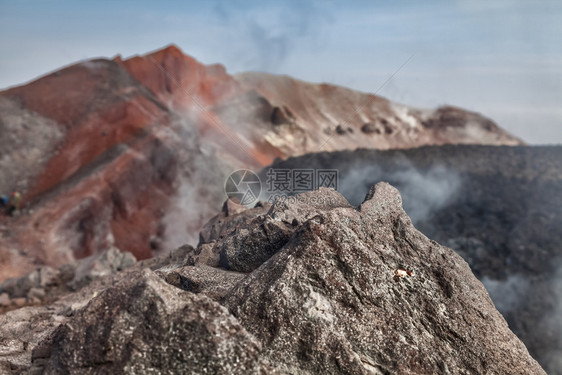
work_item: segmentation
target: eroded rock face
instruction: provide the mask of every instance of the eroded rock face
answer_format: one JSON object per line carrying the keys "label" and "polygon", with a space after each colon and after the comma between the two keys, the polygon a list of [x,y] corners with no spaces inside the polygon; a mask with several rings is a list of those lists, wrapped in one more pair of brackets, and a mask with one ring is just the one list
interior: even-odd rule
{"label": "eroded rock face", "polygon": [[[31,368],[32,353],[42,341],[47,339],[56,329],[82,309],[103,290],[113,287],[122,280],[134,279],[140,270],[139,266],[121,271],[113,269],[113,273],[108,273],[96,279],[91,279],[90,283],[82,286],[80,290],[73,292],[65,286],[64,282],[71,278],[76,265],[63,265],[60,270],[57,286],[45,289],[46,296],[43,301],[36,302],[23,299],[22,306],[10,306],[11,310],[0,315],[0,373],[7,373],[23,374],[32,373]],[[37,354],[41,357],[40,350]]]}
{"label": "eroded rock face", "polygon": [[[23,306],[36,305],[42,305],[52,302],[73,291],[81,290],[95,280],[111,275],[135,265],[136,259],[131,253],[123,252],[115,248],[96,254],[73,263],[68,263],[56,269],[47,266],[43,266],[19,278],[10,278],[0,283],[0,312],[12,310]],[[172,258],[165,257],[166,264],[172,264]],[[150,263],[157,263],[160,258],[153,258]]]}
{"label": "eroded rock face", "polygon": [[503,314],[511,329],[525,344],[531,354],[549,374],[562,374],[562,296],[562,164],[562,146],[506,147],[466,146],[442,146],[390,151],[362,150],[332,153],[320,153],[278,162],[271,167],[281,169],[302,168],[339,170],[339,191],[354,204],[360,204],[370,186],[378,181],[388,181],[398,188],[404,200],[404,208],[418,229],[429,237],[454,250],[466,260],[474,273],[485,285],[497,309]]}
{"label": "eroded rock face", "polygon": [[[504,373],[544,373],[520,341],[510,332],[505,321],[495,309],[485,290],[472,274],[467,264],[452,251],[429,240],[414,228],[402,209],[399,193],[388,184],[377,184],[359,209],[341,208],[320,212],[299,227],[291,241],[279,252],[235,287],[224,303],[249,331],[264,343],[264,349],[274,363],[282,364],[288,372],[369,374],[376,373]],[[412,275],[396,276],[397,269],[412,271]]]}
{"label": "eroded rock face", "polygon": [[107,251],[95,254],[78,262],[72,279],[68,284],[69,287],[73,289],[79,289],[90,282],[94,279],[120,271],[135,264],[136,260],[134,256],[130,253],[122,252],[116,248],[112,248]]}
{"label": "eroded rock face", "polygon": [[115,287],[109,289],[94,299],[70,321],[59,327],[49,339],[33,351],[33,364],[36,369],[44,366],[43,374],[73,373],[185,373],[202,374],[206,373],[253,374],[265,373],[267,368],[259,361],[260,344],[222,307],[205,296],[184,292],[167,284],[150,271],[145,270],[131,280],[125,280]]}
{"label": "eroded rock face", "polygon": [[219,266],[229,270],[240,272],[251,272],[276,253],[289,241],[293,233],[301,224],[315,215],[316,210],[329,210],[340,207],[351,207],[345,198],[331,189],[321,188],[319,192],[308,192],[276,202],[274,206],[266,203],[261,203],[251,210],[233,211],[232,206],[242,207],[227,201],[222,212],[214,218],[206,225],[201,233],[199,246],[193,253],[190,264],[206,264],[212,266]]}
{"label": "eroded rock face", "polygon": [[204,265],[197,266],[186,266],[171,270],[162,269],[158,272],[168,283],[177,287],[183,290],[195,293],[201,293],[218,302],[222,300],[234,286],[246,276],[246,274],[237,272],[229,271]]}
{"label": "eroded rock face", "polygon": [[[260,208],[246,211],[247,220],[239,220],[244,213],[231,208],[220,214],[223,229],[234,223],[235,230],[214,232],[218,239],[239,236],[237,241],[222,244],[234,257],[236,266],[248,258],[252,266],[242,273],[202,264],[188,266],[177,257],[188,259],[194,250],[184,247],[172,256],[139,263],[124,270],[95,280],[78,292],[65,296],[50,306],[16,310],[0,317],[3,321],[0,337],[9,349],[0,354],[0,365],[34,373],[108,373],[186,372],[193,373],[380,374],[479,373],[544,374],[495,308],[482,285],[472,274],[467,264],[451,250],[431,241],[414,228],[401,206],[401,197],[396,189],[385,183],[379,183],[371,189],[364,202],[357,208],[351,206],[339,193],[325,189],[303,194],[296,200],[276,202],[266,213]],[[268,243],[259,234],[259,227],[275,226],[291,228],[284,244]],[[245,246],[249,241],[264,242],[264,246]],[[30,313],[35,323],[29,326]],[[159,267],[154,273],[149,267]]]}

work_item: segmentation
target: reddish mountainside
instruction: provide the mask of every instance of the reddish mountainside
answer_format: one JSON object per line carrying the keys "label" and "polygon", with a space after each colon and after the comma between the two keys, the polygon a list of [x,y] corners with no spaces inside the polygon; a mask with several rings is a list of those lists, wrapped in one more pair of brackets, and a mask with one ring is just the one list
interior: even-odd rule
{"label": "reddish mountainside", "polygon": [[310,84],[285,77],[249,73],[231,77],[221,65],[206,66],[185,55],[174,45],[141,57],[90,60],[67,67],[28,84],[0,92],[0,194],[17,190],[23,193],[24,209],[17,218],[0,217],[0,280],[25,273],[38,264],[58,265],[115,246],[144,259],[188,240],[194,241],[202,222],[211,216],[223,200],[222,184],[226,175],[237,167],[261,168],[276,158],[324,150],[367,148],[405,148],[426,144],[462,143],[517,144],[522,143],[480,115],[449,107],[433,111],[415,110],[378,97],[334,86]]}
{"label": "reddish mountainside", "polygon": [[175,109],[188,109],[198,105],[206,106],[215,104],[240,92],[241,88],[237,81],[231,76],[226,73],[225,67],[219,64],[204,65],[193,58],[184,54],[180,49],[172,45],[172,46],[144,56],[137,56],[124,60],[120,57],[115,58],[129,73],[133,77],[154,93],[164,103],[173,104]]}
{"label": "reddish mountainside", "polygon": [[216,116],[209,108],[233,98],[244,96],[241,85],[231,76],[226,73],[226,69],[221,64],[204,65],[184,53],[173,45],[166,48],[144,56],[136,56],[126,60],[118,57],[114,60],[124,67],[129,74],[154,93],[170,109],[195,119],[201,134],[211,142],[219,145],[228,155],[232,155],[250,165],[266,165],[274,159],[258,147],[241,139],[232,127],[231,123]]}
{"label": "reddish mountainside", "polygon": [[[166,155],[170,146],[162,138],[170,124],[172,115],[150,92],[133,79],[115,62],[98,60],[72,66],[27,85],[3,92],[4,97],[29,111],[55,122],[62,137],[58,137],[52,155],[42,155],[46,160],[24,187],[24,201],[33,211],[19,217],[16,221],[3,218],[7,228],[2,243],[13,256],[29,253],[32,257],[26,260],[42,263],[56,264],[85,256],[114,244],[124,249],[132,250],[139,257],[151,257],[149,237],[157,232],[157,224],[154,220],[172,192],[175,157],[167,157],[172,164],[159,165],[158,160]],[[5,276],[20,269],[1,270]]]}

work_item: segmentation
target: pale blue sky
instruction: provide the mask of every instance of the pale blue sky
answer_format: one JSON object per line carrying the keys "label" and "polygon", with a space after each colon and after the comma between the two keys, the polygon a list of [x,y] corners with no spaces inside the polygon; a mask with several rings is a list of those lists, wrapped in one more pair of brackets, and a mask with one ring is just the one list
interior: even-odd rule
{"label": "pale blue sky", "polygon": [[74,1],[64,0],[10,1],[0,0],[0,88],[23,83],[72,62],[93,57],[142,54],[173,42],[203,63],[222,62],[230,73],[252,70],[291,75],[309,81],[334,83],[372,93],[413,54],[412,59],[378,93],[393,100],[419,107],[433,107],[444,104],[451,104],[482,112],[513,133],[532,143],[562,143],[562,1],[523,1],[519,0],[479,1],[263,1]]}

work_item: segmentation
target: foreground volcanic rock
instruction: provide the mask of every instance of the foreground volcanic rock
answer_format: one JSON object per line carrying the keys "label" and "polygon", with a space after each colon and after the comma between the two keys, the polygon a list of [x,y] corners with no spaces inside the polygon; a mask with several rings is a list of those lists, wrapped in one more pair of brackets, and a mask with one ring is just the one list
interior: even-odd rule
{"label": "foreground volcanic rock", "polygon": [[353,204],[359,204],[371,185],[381,180],[388,181],[399,189],[404,200],[404,207],[416,226],[427,236],[453,249],[468,262],[473,272],[487,288],[497,309],[503,314],[511,329],[525,344],[531,354],[549,374],[562,374],[562,221],[562,146],[523,147],[443,146],[390,151],[363,150],[313,154],[274,163],[273,168],[284,169],[302,168],[339,170],[339,191]]}
{"label": "foreground volcanic rock", "polygon": [[35,350],[34,360],[36,368],[41,362],[41,353],[47,353],[44,374],[58,374],[62,372],[89,373],[175,373],[215,373],[236,374],[267,373],[259,361],[260,345],[225,308],[205,296],[186,292],[170,286],[150,271],[143,271],[139,276],[122,282],[93,300],[70,321],[59,328],[50,339]]}
{"label": "foreground volcanic rock", "polygon": [[[401,197],[396,189],[384,182],[371,188],[364,202],[358,207],[352,207],[335,191],[324,189],[300,195],[295,200],[278,202],[271,206],[240,212],[227,207],[207,230],[197,249],[183,248],[174,256],[139,263],[121,272],[94,281],[78,292],[67,295],[49,306],[20,308],[1,316],[0,338],[6,347],[0,354],[0,364],[4,370],[54,373],[187,372],[194,373],[373,374],[482,373],[545,374],[523,345],[509,329],[480,282],[473,276],[467,264],[453,251],[430,240],[416,230],[401,206]],[[34,318],[35,324],[29,326],[29,309],[42,309]],[[241,273],[242,265],[248,258],[253,264]],[[223,267],[210,267],[213,255]],[[262,232],[279,234],[273,237],[261,237]],[[244,247],[258,242],[264,246]],[[220,242],[235,237],[232,243]],[[208,250],[208,257],[199,257]]]}

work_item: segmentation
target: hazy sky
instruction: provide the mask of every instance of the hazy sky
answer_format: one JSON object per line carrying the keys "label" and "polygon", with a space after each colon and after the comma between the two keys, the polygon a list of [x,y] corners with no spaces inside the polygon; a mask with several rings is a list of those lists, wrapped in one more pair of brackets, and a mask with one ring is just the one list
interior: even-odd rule
{"label": "hazy sky", "polygon": [[230,73],[250,70],[286,74],[309,81],[334,83],[365,91],[376,92],[392,73],[413,55],[409,62],[377,93],[393,100],[422,108],[450,104],[481,112],[530,143],[562,143],[562,1],[450,1],[161,1],[76,1],[62,0],[12,1],[0,0],[0,88],[27,82],[47,72],[76,61],[93,57],[142,54],[173,42],[203,63],[222,62]]}

